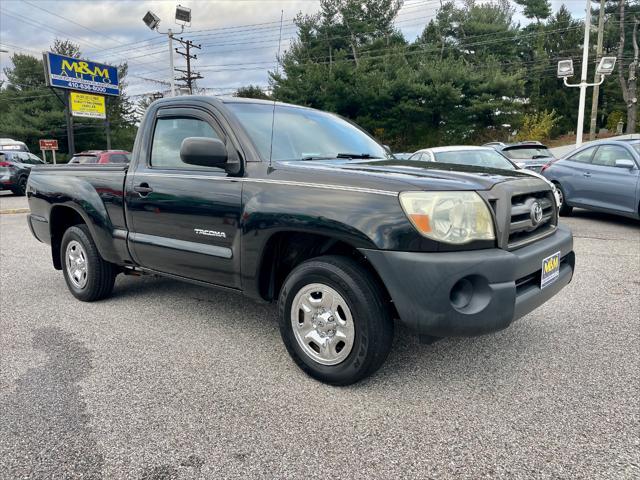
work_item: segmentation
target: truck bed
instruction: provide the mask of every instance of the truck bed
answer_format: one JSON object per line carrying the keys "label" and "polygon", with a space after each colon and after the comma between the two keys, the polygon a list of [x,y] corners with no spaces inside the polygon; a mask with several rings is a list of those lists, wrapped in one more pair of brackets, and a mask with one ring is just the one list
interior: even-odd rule
{"label": "truck bed", "polygon": [[[36,237],[41,241],[51,244],[52,226],[56,222],[51,222],[52,216],[63,214],[68,215],[74,213],[84,218],[93,229],[92,234],[101,253],[111,260],[121,262],[129,259],[126,243],[127,228],[124,211],[124,186],[128,165],[57,165],[39,166],[32,169],[27,192],[30,210],[29,224]],[[56,246],[52,245],[54,253]]]}

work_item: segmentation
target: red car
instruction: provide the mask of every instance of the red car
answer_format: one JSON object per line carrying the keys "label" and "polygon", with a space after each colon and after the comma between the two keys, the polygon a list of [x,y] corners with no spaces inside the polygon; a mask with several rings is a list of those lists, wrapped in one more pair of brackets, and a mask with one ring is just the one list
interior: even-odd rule
{"label": "red car", "polygon": [[72,157],[68,163],[71,164],[99,164],[122,163],[130,163],[130,152],[119,150],[90,150],[84,152],[78,153]]}

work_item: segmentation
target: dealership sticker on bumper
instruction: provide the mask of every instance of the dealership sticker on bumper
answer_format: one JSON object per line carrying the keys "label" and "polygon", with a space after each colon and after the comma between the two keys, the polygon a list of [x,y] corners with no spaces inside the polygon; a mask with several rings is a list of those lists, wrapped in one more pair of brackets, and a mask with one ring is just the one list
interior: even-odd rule
{"label": "dealership sticker on bumper", "polygon": [[560,269],[560,252],[556,252],[542,260],[541,288],[544,288],[554,282],[559,277]]}

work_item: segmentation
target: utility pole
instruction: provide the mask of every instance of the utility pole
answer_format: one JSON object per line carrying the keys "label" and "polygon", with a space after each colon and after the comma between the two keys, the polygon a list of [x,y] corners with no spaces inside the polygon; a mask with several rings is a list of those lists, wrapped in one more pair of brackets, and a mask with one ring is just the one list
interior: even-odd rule
{"label": "utility pole", "polygon": [[174,66],[173,43],[173,33],[170,28],[167,33],[168,38],[169,50],[169,60],[170,78],[171,96],[175,96],[175,83]]}
{"label": "utility pole", "polygon": [[201,45],[195,45],[191,40],[184,40],[182,37],[175,40],[184,46],[185,51],[180,51],[177,47],[175,50],[178,54],[186,58],[186,70],[175,68],[175,71],[181,72],[185,75],[177,79],[185,82],[185,85],[188,89],[190,94],[192,94],[195,80],[204,78],[197,72],[192,72],[191,61],[193,59],[197,59],[197,55],[190,53],[192,49],[201,49]]}
{"label": "utility pole", "polygon": [[[590,128],[589,139],[594,141],[596,134],[597,115],[599,96],[598,73],[594,73],[594,84],[595,84],[593,92],[590,122]],[[605,15],[605,6],[606,0],[600,0],[600,7],[598,25],[598,29],[596,51],[596,66],[599,62],[603,52],[603,39]]]}

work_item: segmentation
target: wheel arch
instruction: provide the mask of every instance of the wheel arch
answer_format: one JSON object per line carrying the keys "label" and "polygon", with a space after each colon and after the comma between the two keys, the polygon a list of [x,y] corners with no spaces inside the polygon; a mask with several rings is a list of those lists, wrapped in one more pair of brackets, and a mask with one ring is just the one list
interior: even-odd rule
{"label": "wheel arch", "polygon": [[307,260],[326,255],[339,255],[354,259],[368,271],[379,285],[389,301],[391,299],[384,283],[371,263],[356,247],[347,241],[327,235],[297,231],[280,231],[272,235],[267,241],[262,252],[259,265],[257,279],[257,289],[262,300],[269,301],[277,300],[282,286],[286,278],[295,267]]}
{"label": "wheel arch", "polygon": [[74,225],[83,224],[87,225],[92,235],[90,223],[81,210],[68,205],[54,205],[50,212],[49,220],[51,240],[52,257],[54,268],[58,270],[62,270],[62,260],[60,254],[60,248],[63,236],[66,230]]}

